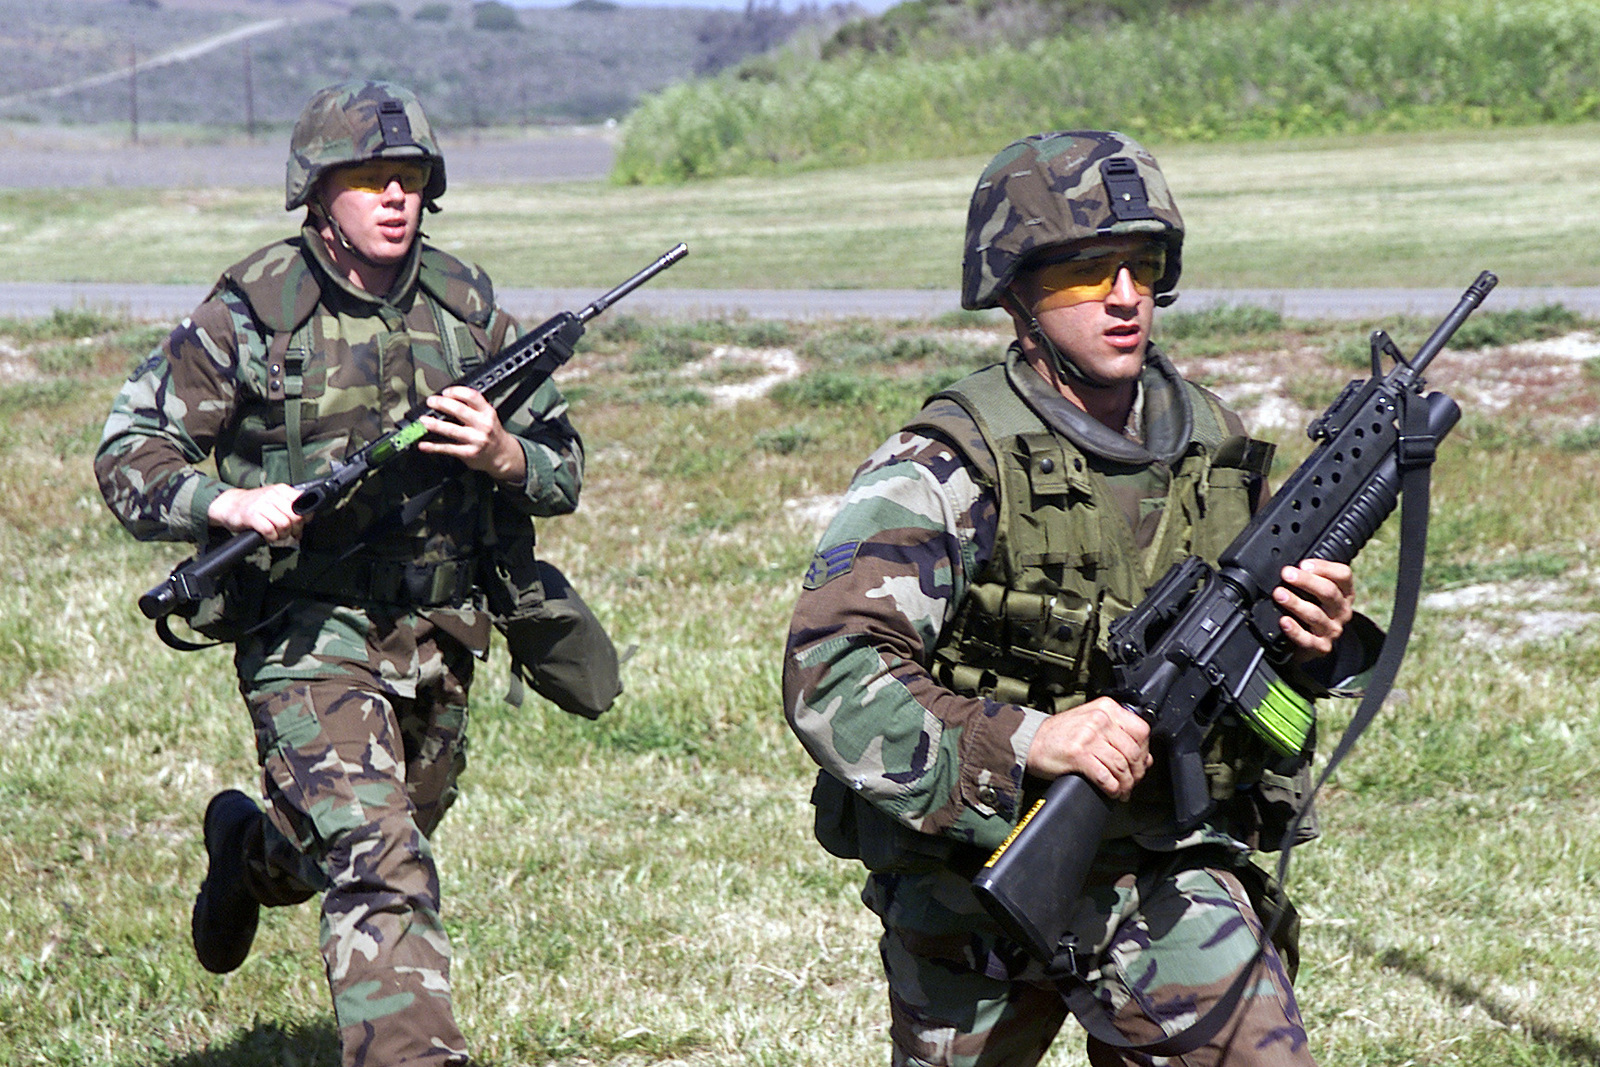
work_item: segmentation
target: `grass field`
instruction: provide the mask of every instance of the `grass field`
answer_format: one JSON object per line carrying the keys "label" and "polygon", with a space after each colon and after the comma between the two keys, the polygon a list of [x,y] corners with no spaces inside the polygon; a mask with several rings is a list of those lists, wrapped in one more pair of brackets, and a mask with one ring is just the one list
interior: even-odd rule
{"label": "grass field", "polygon": [[[860,873],[810,841],[808,760],[784,727],[777,696],[782,636],[811,546],[854,465],[938,383],[992,356],[1001,337],[965,319],[887,324],[667,323],[623,317],[601,320],[564,379],[592,458],[580,513],[543,525],[541,549],[569,572],[622,642],[639,644],[620,706],[592,725],[537,703],[515,712],[500,703],[507,672],[498,647],[475,687],[473,767],[437,838],[462,1022],[484,1064],[871,1065],[887,1060],[886,1016],[871,918],[855,899]],[[1298,851],[1291,884],[1307,920],[1301,990],[1314,1052],[1331,1067],[1600,1064],[1600,797],[1600,731],[1591,696],[1600,680],[1600,455],[1594,448],[1600,381],[1586,362],[1595,325],[1555,312],[1477,316],[1435,369],[1468,411],[1437,466],[1429,599],[1397,695],[1323,799],[1324,840]],[[135,545],[103,510],[88,464],[116,380],[162,329],[64,312],[47,321],[0,323],[0,571],[11,594],[0,601],[0,886],[0,1062],[26,1067],[327,1067],[338,1062],[310,907],[268,913],[251,959],[224,979],[200,971],[187,944],[188,910],[204,865],[198,817],[214,790],[255,785],[253,750],[223,651],[178,655],[160,645],[132,603],[182,555],[176,546]],[[1284,469],[1307,450],[1297,428],[1352,374],[1369,323],[1317,327],[1260,313],[1222,312],[1164,320],[1175,356],[1283,445]],[[1366,608],[1384,617],[1393,537],[1381,534],[1361,560]],[[1432,323],[1382,322],[1410,352]],[[1077,1037],[1065,1038],[1048,1063],[1081,1066]],[[801,373],[762,389],[789,357]],[[1329,739],[1349,708],[1324,708]]]}
{"label": "grass field", "polygon": [[[582,508],[541,528],[541,551],[566,569],[622,643],[638,643],[620,706],[593,724],[536,703],[516,712],[500,703],[508,672],[497,648],[474,688],[472,769],[437,838],[462,1024],[488,1067],[658,1064],[864,1067],[887,1060],[886,1013],[871,918],[856,900],[860,872],[811,842],[808,760],[784,727],[778,697],[781,641],[810,550],[855,465],[938,384],[991,359],[1002,341],[991,320],[671,323],[613,313],[598,323],[563,379],[591,457]],[[1430,375],[1467,409],[1436,469],[1428,596],[1398,693],[1323,798],[1324,840],[1297,852],[1291,887],[1307,922],[1300,988],[1314,1052],[1328,1067],[1600,1065],[1600,724],[1591,707],[1600,676],[1600,365],[1595,324],[1556,310],[1497,314],[1490,307],[1471,319]],[[338,1061],[310,906],[267,914],[252,958],[225,979],[201,972],[188,946],[188,910],[204,865],[198,818],[213,791],[257,781],[250,736],[222,650],[180,655],[161,646],[133,602],[184,554],[177,546],[133,544],[101,505],[88,464],[117,381],[167,328],[64,310],[50,319],[0,324],[0,569],[10,591],[0,605],[0,1063],[32,1067],[329,1067]],[[1190,225],[1186,283],[1237,285],[1463,285],[1484,266],[1510,284],[1592,284],[1600,126],[1494,134],[1160,150]],[[433,235],[482,259],[503,285],[610,285],[676,239],[695,249],[664,281],[686,286],[954,286],[964,203],[981,159],[661,188],[452,189]],[[1,280],[208,281],[227,261],[285,231],[271,190],[208,193],[0,193]],[[1299,430],[1363,364],[1365,333],[1380,325],[1412,352],[1432,322],[1301,323],[1246,309],[1162,316],[1158,329],[1184,370],[1222,393],[1262,435],[1280,441],[1280,478],[1308,448]],[[1394,538],[1383,532],[1360,559],[1365,608],[1384,618]],[[1051,1053],[1050,1067],[1081,1067],[1076,1036]],[[1350,708],[1324,707],[1324,737],[1334,736]]]}
{"label": "grass field", "polygon": [[[1509,285],[1588,285],[1600,276],[1600,214],[1586,207],[1600,201],[1600,124],[1411,137],[1389,136],[1237,144],[1155,146],[1188,224],[1184,283],[1199,288],[1374,285],[1462,287],[1486,267]],[[624,188],[601,183],[490,187],[453,186],[425,227],[438,243],[479,260],[501,286],[609,286],[676,241],[688,241],[692,256],[654,284],[693,288],[957,288],[966,202],[985,158],[885,164],[778,177],[719,179],[672,187]],[[283,213],[275,190],[0,190],[0,229],[10,253],[0,265],[0,281],[208,282],[245,251],[286,235],[298,222]]]}

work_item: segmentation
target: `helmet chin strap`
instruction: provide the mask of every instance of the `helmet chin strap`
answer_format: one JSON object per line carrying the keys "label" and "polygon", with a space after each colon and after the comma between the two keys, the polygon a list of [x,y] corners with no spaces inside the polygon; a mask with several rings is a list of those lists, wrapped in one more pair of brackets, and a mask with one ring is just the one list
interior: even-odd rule
{"label": "helmet chin strap", "polygon": [[1036,316],[1029,310],[1008,286],[1001,291],[1001,298],[1007,309],[1026,323],[1029,334],[1037,345],[1046,352],[1059,376],[1087,389],[1103,390],[1115,388],[1115,385],[1096,381],[1087,376],[1055,343],[1044,331]]}
{"label": "helmet chin strap", "polygon": [[314,215],[329,227],[342,248],[361,263],[369,268],[381,270],[394,266],[391,264],[378,262],[353,245],[344,234],[330,212],[326,211],[320,201],[314,200],[308,206]]}

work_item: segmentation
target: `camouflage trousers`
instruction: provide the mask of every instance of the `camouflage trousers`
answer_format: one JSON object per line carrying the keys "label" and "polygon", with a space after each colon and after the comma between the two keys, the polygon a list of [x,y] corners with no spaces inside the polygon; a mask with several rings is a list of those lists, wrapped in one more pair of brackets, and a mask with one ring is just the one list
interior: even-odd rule
{"label": "camouflage trousers", "polygon": [[449,976],[451,947],[440,918],[440,886],[428,838],[456,796],[456,779],[465,766],[467,692],[473,669],[472,655],[462,644],[417,617],[375,622],[356,612],[341,619],[334,613],[307,626],[304,615],[286,632],[239,649],[241,685],[253,719],[268,809],[258,831],[247,838],[247,877],[253,894],[266,906],[293,904],[322,892],[321,950],[332,997],[345,1067],[466,1063],[465,1041],[453,1017]]}
{"label": "camouflage trousers", "polygon": [[[926,874],[873,874],[862,897],[885,923],[880,948],[889,984],[893,1064],[947,1067],[1030,1067],[1044,1056],[1068,1015],[1064,1000],[1041,966],[996,927],[972,894],[968,877],[947,870]],[[1150,856],[1132,846],[1104,848],[1072,926],[1080,944],[1094,947],[1079,969],[1123,1036],[1142,1043],[1180,1032],[1220,997],[1255,950],[1261,927],[1249,895],[1235,872],[1225,866],[1191,866],[1164,856],[1152,877]],[[1289,978],[1276,951],[1270,948],[1261,966],[1261,980],[1248,987],[1232,1017],[1210,1044],[1187,1055],[1167,1058],[1121,1052],[1089,1037],[1088,1056],[1094,1067],[1181,1065],[1185,1067],[1302,1067],[1313,1063]]]}

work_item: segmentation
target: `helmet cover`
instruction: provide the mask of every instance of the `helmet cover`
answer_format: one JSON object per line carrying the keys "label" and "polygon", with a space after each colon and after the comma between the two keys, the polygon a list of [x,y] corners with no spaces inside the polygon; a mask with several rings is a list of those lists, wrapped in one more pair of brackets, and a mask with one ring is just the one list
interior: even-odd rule
{"label": "helmet cover", "polygon": [[431,208],[446,189],[444,160],[419,101],[411,91],[391,82],[358,80],[327,87],[314,94],[299,116],[292,135],[286,171],[286,210],[294,210],[310,201],[322,176],[331,169],[374,159],[425,160],[431,164],[431,174],[423,195],[423,204]]}
{"label": "helmet cover", "polygon": [[981,174],[970,203],[963,262],[962,307],[972,310],[999,307],[1002,294],[1030,258],[1044,251],[1095,237],[1148,234],[1166,244],[1166,269],[1153,288],[1158,295],[1172,291],[1181,272],[1182,220],[1157,162],[1147,150],[1123,134],[1107,131],[1067,131],[1036,134],[1014,142],[998,153]]}

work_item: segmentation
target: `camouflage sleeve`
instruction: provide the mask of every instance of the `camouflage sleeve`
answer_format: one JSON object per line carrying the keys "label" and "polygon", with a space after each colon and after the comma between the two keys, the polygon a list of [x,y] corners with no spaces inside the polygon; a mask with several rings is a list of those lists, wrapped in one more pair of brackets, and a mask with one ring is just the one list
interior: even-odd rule
{"label": "camouflage sleeve", "polygon": [[[527,475],[520,504],[527,515],[548,516],[572,513],[577,507],[584,470],[584,453],[581,439],[568,417],[568,403],[554,382],[547,380],[527,398],[502,415],[505,428],[518,438],[525,454]],[[497,309],[489,327],[491,337],[516,337],[520,331],[514,317]]]}
{"label": "camouflage sleeve", "polygon": [[118,393],[105,426],[95,460],[95,473],[104,499],[126,528],[140,540],[203,540],[208,527],[207,509],[226,486],[212,474],[196,467],[212,452],[218,436],[229,423],[235,405],[237,356],[233,315],[221,299],[213,297],[182,322],[134,371]]}
{"label": "camouflage sleeve", "polygon": [[807,575],[790,630],[784,666],[784,711],[793,730],[818,764],[890,815],[912,828],[990,847],[998,845],[1016,818],[1027,750],[1045,716],[1040,711],[953,693],[939,685],[927,670],[940,633],[968,588],[971,574],[992,547],[996,525],[995,502],[946,443],[904,431],[882,446],[857,472],[840,511],[824,535]]}

